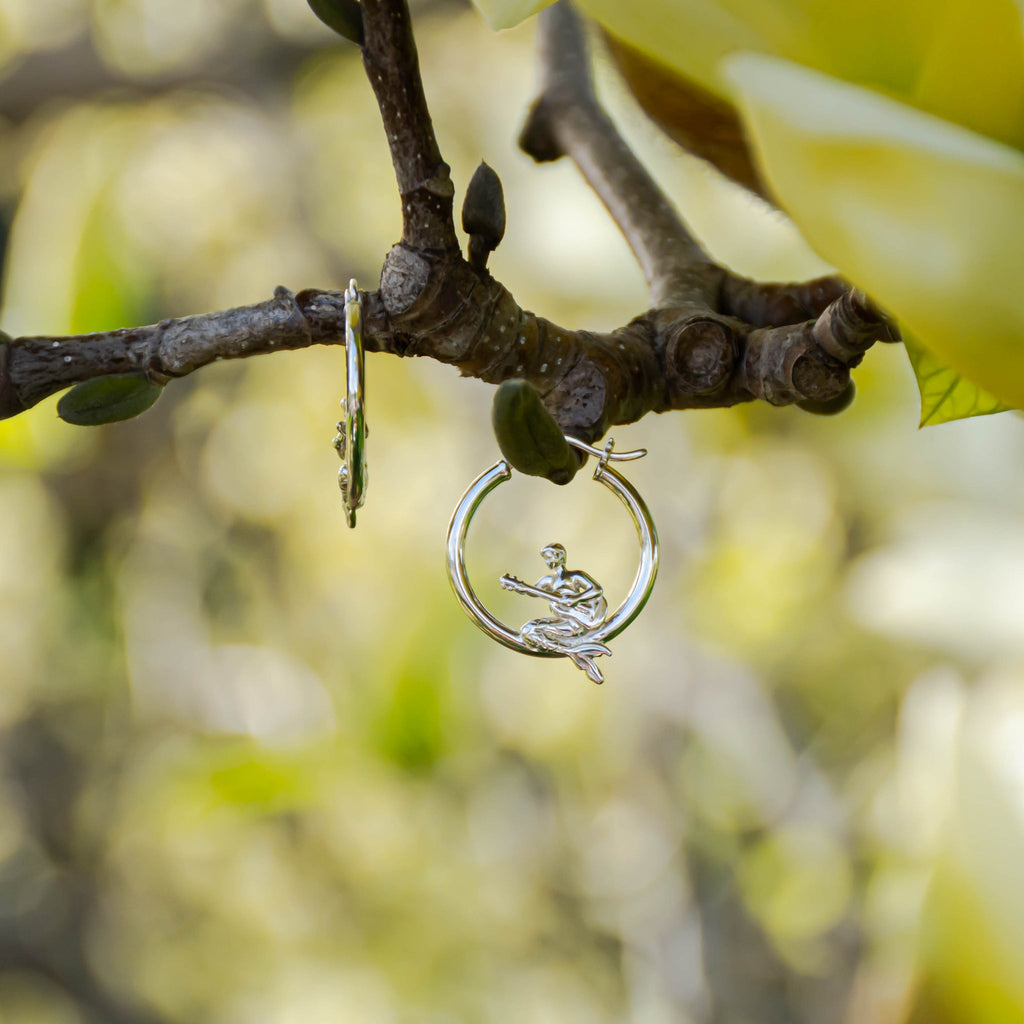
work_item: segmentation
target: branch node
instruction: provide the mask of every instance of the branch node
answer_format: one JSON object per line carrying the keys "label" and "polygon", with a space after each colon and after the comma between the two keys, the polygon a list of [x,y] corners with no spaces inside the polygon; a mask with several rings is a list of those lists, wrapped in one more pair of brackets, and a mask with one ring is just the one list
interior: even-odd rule
{"label": "branch node", "polygon": [[754,330],[747,336],[747,350],[740,369],[744,386],[754,398],[762,399],[774,405],[784,405],[806,400],[827,401],[841,394],[849,384],[849,367],[821,350],[812,334],[813,324],[806,322],[799,325]]}
{"label": "branch node", "polygon": [[665,364],[671,382],[680,391],[687,394],[702,396],[712,395],[724,388],[733,374],[738,353],[734,331],[721,321],[707,317],[697,317],[678,325],[668,332],[665,353]]}
{"label": "branch node", "polygon": [[812,350],[798,354],[792,363],[789,378],[793,389],[799,396],[815,402],[828,402],[844,393],[850,383],[849,368],[837,363],[820,353]]}
{"label": "branch node", "polygon": [[431,262],[426,256],[403,244],[399,243],[391,248],[386,258],[381,277],[380,291],[387,313],[393,317],[399,316],[411,309],[421,297],[430,279],[432,268]]}
{"label": "branch node", "polygon": [[829,416],[837,414],[845,410],[854,400],[856,393],[855,383],[851,380],[845,390],[833,398],[820,401],[812,400],[807,400],[796,403],[800,409],[811,414]]}

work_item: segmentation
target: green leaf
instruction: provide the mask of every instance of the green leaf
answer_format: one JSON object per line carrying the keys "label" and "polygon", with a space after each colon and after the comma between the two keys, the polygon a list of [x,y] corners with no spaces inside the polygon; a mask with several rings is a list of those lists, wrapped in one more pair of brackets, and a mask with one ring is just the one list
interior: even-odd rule
{"label": "green leaf", "polygon": [[363,45],[362,11],[357,0],[307,0],[309,6],[319,19],[334,31],[358,45]]}
{"label": "green leaf", "polygon": [[153,405],[162,392],[162,387],[151,382],[143,374],[127,374],[100,377],[75,385],[58,402],[57,411],[60,418],[73,425],[100,425],[131,418],[143,412]]}
{"label": "green leaf", "polygon": [[921,427],[960,419],[1006,411],[1012,409],[943,363],[917,340],[905,335],[904,339],[905,347],[916,376],[921,396]]}

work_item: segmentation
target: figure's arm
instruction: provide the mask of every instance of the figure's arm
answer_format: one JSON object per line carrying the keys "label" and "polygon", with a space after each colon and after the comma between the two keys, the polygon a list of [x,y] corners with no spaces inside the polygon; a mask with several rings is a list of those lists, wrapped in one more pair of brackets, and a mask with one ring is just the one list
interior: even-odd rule
{"label": "figure's arm", "polygon": [[511,574],[504,574],[499,580],[500,585],[504,589],[526,596],[538,597],[544,599],[557,599],[561,596],[557,592],[552,578],[548,576],[542,578],[532,587]]}
{"label": "figure's arm", "polygon": [[591,583],[586,590],[566,601],[567,605],[574,607],[586,601],[604,596],[603,595],[603,588],[594,581],[588,581]]}

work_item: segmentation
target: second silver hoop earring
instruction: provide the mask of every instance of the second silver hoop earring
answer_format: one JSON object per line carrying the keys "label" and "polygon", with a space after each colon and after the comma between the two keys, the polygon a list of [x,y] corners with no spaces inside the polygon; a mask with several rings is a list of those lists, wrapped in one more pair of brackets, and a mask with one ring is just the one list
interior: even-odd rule
{"label": "second silver hoop earring", "polygon": [[364,371],[364,355],[362,339],[362,311],[356,281],[352,279],[345,293],[344,319],[345,324],[346,378],[346,398],[342,400],[343,420],[337,424],[337,435],[334,440],[334,446],[342,462],[337,476],[349,528],[356,526],[356,510],[364,504],[368,479],[365,450],[367,430],[365,416]]}
{"label": "second silver hoop earring", "polygon": [[498,581],[504,589],[546,601],[551,615],[529,620],[517,630],[500,621],[483,605],[469,580],[465,558],[466,539],[473,518],[487,496],[511,477],[511,467],[502,459],[472,482],[453,513],[447,536],[447,561],[449,577],[459,603],[480,629],[496,641],[523,654],[540,657],[568,657],[597,684],[604,680],[595,659],[612,654],[606,643],[624,630],[640,613],[652,591],[658,568],[658,541],[655,526],[647,506],[633,485],[607,463],[637,459],[646,454],[644,450],[614,454],[610,438],[603,451],[567,435],[565,440],[576,449],[599,459],[593,478],[612,491],[628,511],[639,541],[639,566],[629,591],[620,605],[610,614],[603,587],[588,573],[567,567],[567,550],[559,543],[550,543],[539,552],[549,571],[532,586],[507,573]]}

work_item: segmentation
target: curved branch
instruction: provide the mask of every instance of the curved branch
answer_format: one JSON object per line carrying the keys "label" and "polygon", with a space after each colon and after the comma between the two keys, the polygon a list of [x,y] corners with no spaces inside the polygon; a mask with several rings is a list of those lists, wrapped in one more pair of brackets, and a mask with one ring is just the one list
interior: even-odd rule
{"label": "curved branch", "polygon": [[703,303],[717,290],[720,274],[681,219],[674,207],[630,149],[598,102],[593,87],[585,37],[578,15],[564,0],[542,12],[539,18],[539,43],[541,70],[541,94],[534,104],[520,138],[520,146],[539,163],[569,155],[591,188],[600,198],[627,241],[643,271],[653,306],[681,306],[690,302]]}

